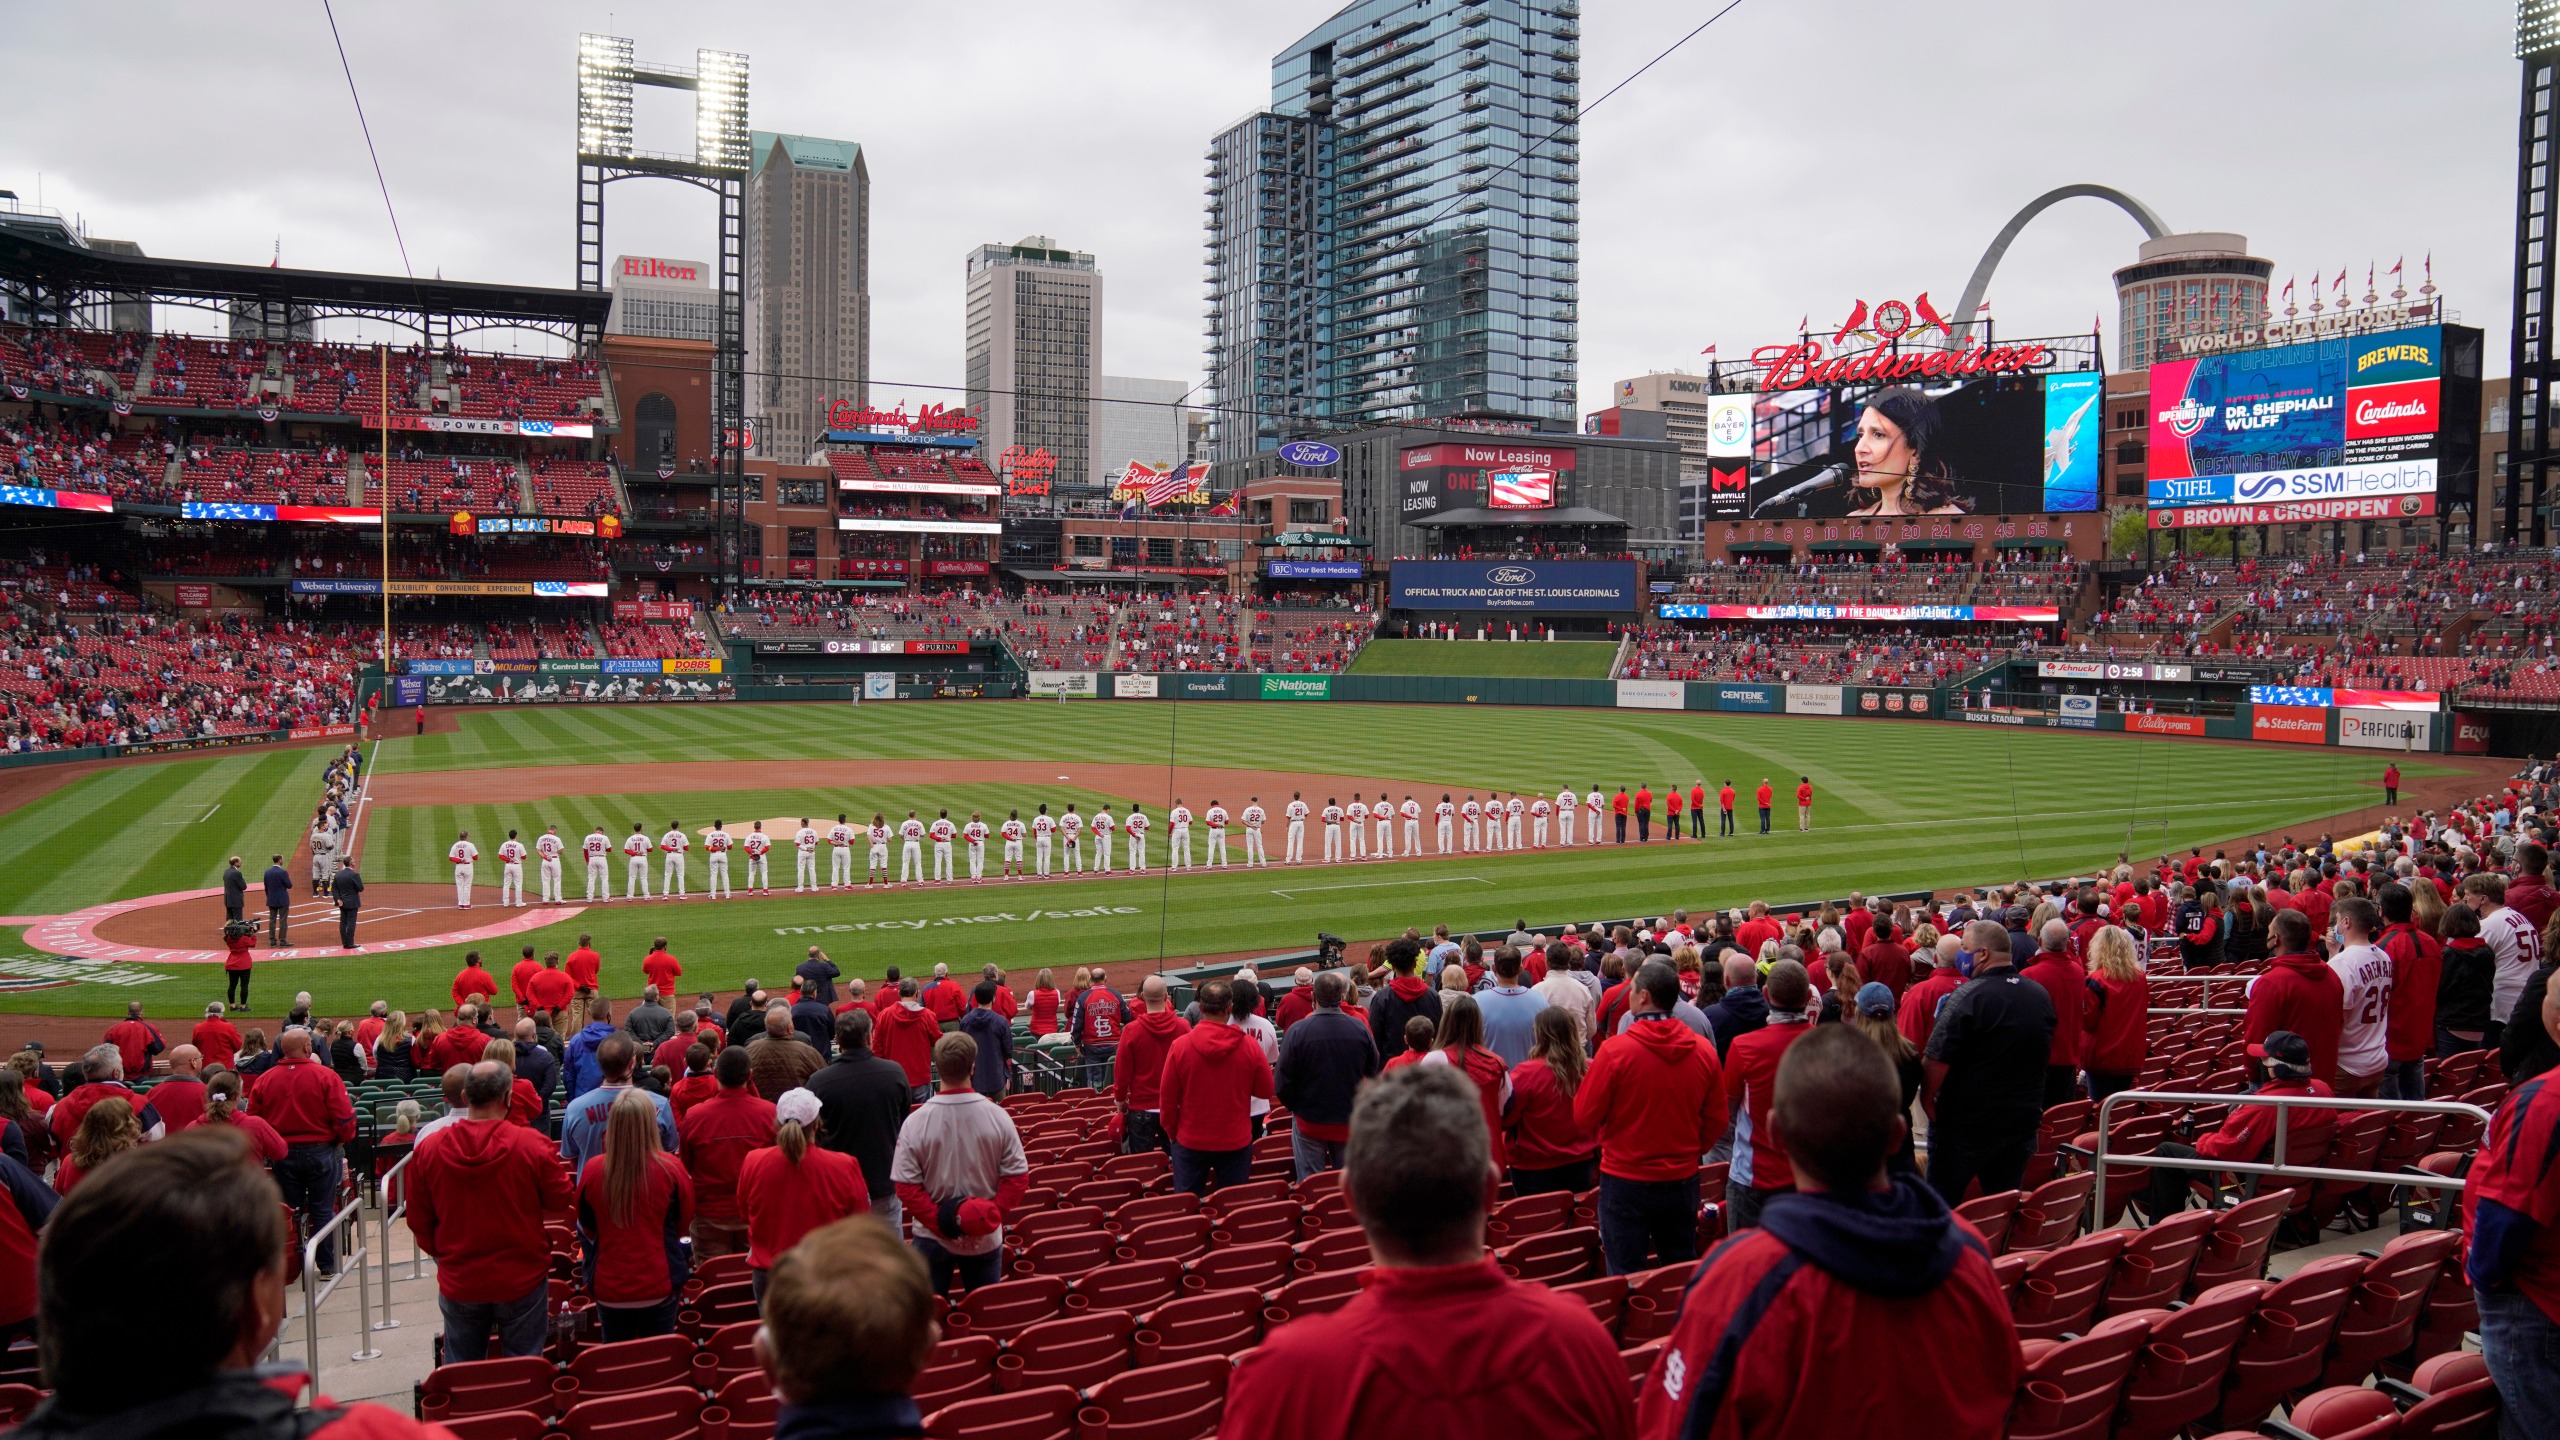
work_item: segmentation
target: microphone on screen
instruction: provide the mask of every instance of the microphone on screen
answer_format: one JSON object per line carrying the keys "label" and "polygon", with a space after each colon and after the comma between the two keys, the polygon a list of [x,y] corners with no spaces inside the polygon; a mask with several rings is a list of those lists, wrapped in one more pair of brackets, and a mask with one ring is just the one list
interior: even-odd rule
{"label": "microphone on screen", "polygon": [[1802,518],[1805,503],[1811,496],[1849,483],[1852,473],[1846,464],[1836,462],[1825,467],[1811,478],[1773,495],[1755,505],[1750,512],[1752,518],[1759,518],[1791,503],[1799,506],[1798,518]]}

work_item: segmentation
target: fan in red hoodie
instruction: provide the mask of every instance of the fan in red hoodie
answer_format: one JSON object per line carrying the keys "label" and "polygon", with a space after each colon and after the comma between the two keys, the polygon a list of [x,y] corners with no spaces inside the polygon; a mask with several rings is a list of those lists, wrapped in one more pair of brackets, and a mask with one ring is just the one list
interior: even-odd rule
{"label": "fan in red hoodie", "polygon": [[552,1143],[535,1131],[507,1122],[512,1077],[504,1066],[487,1061],[474,1066],[464,1084],[468,1116],[428,1137],[409,1162],[409,1223],[420,1250],[436,1260],[439,1296],[448,1318],[444,1351],[447,1362],[485,1359],[493,1307],[508,1325],[502,1341],[507,1355],[538,1355],[546,1338],[542,1298],[548,1287],[550,1248],[544,1225],[546,1214],[566,1214],[574,1204],[574,1189]]}
{"label": "fan in red hoodie", "polygon": [[[1775,1112],[1794,1160],[1795,1190],[1771,1198],[1757,1227],[1720,1245],[1689,1283],[1672,1335],[1639,1390],[1636,1434],[1643,1440],[1810,1440],[1911,1431],[1916,1416],[1931,1436],[1997,1437],[2017,1394],[2023,1358],[2014,1320],[1981,1238],[1924,1185],[1886,1171],[1907,1124],[1894,1071],[1879,1049],[1849,1026],[1825,1026],[1790,1048],[1778,1071]],[[1893,1355],[1889,1378],[1875,1370],[1881,1355]]]}
{"label": "fan in red hoodie", "polygon": [[916,997],[917,983],[911,978],[900,981],[875,1022],[873,1053],[902,1065],[912,1092],[928,1089],[932,1079],[932,1048],[942,1033],[939,1023]]}
{"label": "fan in red hoodie", "polygon": [[1901,1034],[1915,1046],[1925,1050],[1943,1001],[1965,982],[1958,964],[1949,958],[1934,965],[1930,972],[1899,998],[1896,1015],[1896,1025]]}
{"label": "fan in red hoodie", "polygon": [[744,1048],[722,1049],[714,1062],[715,1094],[687,1105],[678,1126],[681,1161],[690,1175],[696,1217],[693,1223],[694,1257],[704,1260],[745,1249],[746,1225],[737,1200],[737,1179],[748,1155],[773,1143],[777,1121],[776,1105],[751,1088],[751,1060]]}
{"label": "fan in red hoodie", "polygon": [[493,997],[499,992],[496,980],[484,967],[479,951],[466,953],[464,968],[455,975],[451,987],[452,998],[457,1008],[484,997]]}
{"label": "fan in red hoodie", "polygon": [[1814,998],[1809,976],[1801,963],[1786,959],[1773,966],[1762,988],[1769,1009],[1764,1027],[1736,1037],[1723,1057],[1725,1093],[1733,1097],[1736,1129],[1727,1195],[1735,1228],[1749,1228],[1769,1198],[1792,1187],[1794,1172],[1772,1122],[1776,1073],[1786,1051],[1812,1031]]}
{"label": "fan in red hoodie", "polygon": [[2310,921],[2300,911],[2283,911],[2276,915],[2269,933],[2277,952],[2265,971],[2250,981],[2243,1031],[2244,1041],[2256,1046],[2277,1031],[2290,1031],[2302,1037],[2310,1049],[2314,1076],[2336,1075],[2344,1012],[2344,988],[2336,973],[2310,949],[2312,932]]}
{"label": "fan in red hoodie", "polygon": [[1212,1177],[1221,1185],[1241,1184],[1248,1180],[1252,1156],[1251,1100],[1274,1098],[1272,1067],[1252,1033],[1227,1022],[1233,999],[1229,982],[1214,979],[1201,986],[1197,996],[1202,1021],[1170,1044],[1160,1080],[1162,1125],[1173,1146],[1173,1189],[1204,1194]]}
{"label": "fan in red hoodie", "polygon": [[1507,1278],[1483,1249],[1486,1214],[1496,1184],[1469,1088],[1438,1066],[1414,1066],[1369,1082],[1354,1111],[1344,1182],[1376,1263],[1359,1293],[1338,1309],[1278,1326],[1232,1373],[1218,1434],[1225,1440],[1343,1440],[1348,1437],[1536,1436],[1543,1440],[1623,1440],[1631,1425],[1626,1372],[1607,1333],[1584,1306],[1556,1290]]}
{"label": "fan in red hoodie", "polygon": [[1150,975],[1140,985],[1138,1012],[1124,1031],[1116,1069],[1115,1088],[1123,1107],[1125,1149],[1134,1154],[1164,1149],[1165,1136],[1161,1121],[1161,1080],[1172,1045],[1192,1028],[1172,1007],[1165,981]]}
{"label": "fan in red hoodie", "polygon": [[[1698,1166],[1727,1126],[1726,1089],[1713,1045],[1693,1033],[1672,1014],[1679,996],[1677,971],[1658,960],[1644,965],[1630,984],[1636,1009],[1627,1030],[1606,1039],[1574,1099],[1574,1119],[1600,1143],[1602,1241],[1612,1275],[1694,1259]],[[1803,1004],[1803,977],[1795,968],[1796,1006]]]}
{"label": "fan in red hoodie", "polygon": [[2400,884],[2385,884],[2376,896],[2386,927],[2378,942],[2394,964],[2387,1024],[2387,1065],[2383,1098],[2425,1099],[2425,1060],[2434,1045],[2438,990],[2442,968],[2442,942],[2413,923],[2414,904],[2411,892]]}
{"label": "fan in red hoodie", "polygon": [[2088,1004],[2088,978],[2082,962],[2074,956],[2068,924],[2057,918],[2046,922],[2037,938],[2040,948],[2034,960],[2020,971],[2023,978],[2039,984],[2051,998],[2056,1020],[2047,1072],[2044,1102],[2047,1106],[2067,1102],[2078,1094],[2083,1042],[2084,1018]]}

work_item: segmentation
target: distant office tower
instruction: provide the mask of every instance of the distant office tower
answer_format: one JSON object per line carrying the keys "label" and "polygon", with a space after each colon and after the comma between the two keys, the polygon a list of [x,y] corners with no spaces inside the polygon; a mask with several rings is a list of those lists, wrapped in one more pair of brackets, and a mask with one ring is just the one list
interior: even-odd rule
{"label": "distant office tower", "polygon": [[867,402],[870,321],[868,285],[868,172],[858,143],[756,131],[746,200],[747,411],[756,421],[757,453],[790,462],[802,462],[824,437],[827,401]]}
{"label": "distant office tower", "polygon": [[1270,448],[1295,431],[1482,410],[1571,424],[1577,326],[1579,4],[1574,0],[1357,0],[1274,58],[1272,107],[1224,131],[1210,147],[1208,216],[1209,366],[1216,456],[1232,460]]}
{"label": "distant office tower", "polygon": [[1151,465],[1187,462],[1189,419],[1195,413],[1182,407],[1193,387],[1181,380],[1104,376],[1095,408],[1093,483],[1106,486],[1116,483],[1132,460]]}
{"label": "distant office tower", "polygon": [[979,422],[980,453],[992,463],[1012,447],[1045,448],[1055,457],[1055,475],[1079,483],[1095,475],[1095,411],[1101,388],[1102,279],[1090,254],[1059,249],[1053,238],[1034,235],[1010,245],[987,244],[970,253],[966,263],[965,356],[968,409]]}
{"label": "distant office tower", "polygon": [[714,342],[718,336],[718,302],[714,268],[708,261],[625,255],[616,257],[608,274],[613,298],[606,333]]}

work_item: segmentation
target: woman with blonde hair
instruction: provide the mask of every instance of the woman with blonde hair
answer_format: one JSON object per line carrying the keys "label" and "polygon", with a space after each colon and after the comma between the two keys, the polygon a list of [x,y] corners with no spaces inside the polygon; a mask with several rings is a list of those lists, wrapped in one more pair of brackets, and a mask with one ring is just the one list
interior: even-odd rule
{"label": "woman with blonde hair", "polygon": [[206,1076],[206,1103],[200,1124],[230,1124],[248,1136],[261,1162],[270,1166],[285,1158],[288,1148],[280,1133],[266,1120],[238,1109],[246,1083],[240,1074],[230,1071],[218,1071]]}
{"label": "woman with blonde hair", "polygon": [[[508,1122],[539,1131],[545,1129],[546,1109],[540,1094],[531,1083],[516,1073],[511,1082]],[[488,1040],[480,1058],[506,1065],[512,1074],[515,1070],[517,1054],[514,1042],[504,1036]]]}
{"label": "woman with blonde hair", "polygon": [[2097,990],[2096,1003],[2084,1008],[2086,1089],[2091,1099],[2098,1101],[2133,1086],[2146,1060],[2149,998],[2147,976],[2139,951],[2130,934],[2120,927],[2107,924],[2091,934],[2088,944],[2090,978]]}
{"label": "woman with blonde hair", "polygon": [[142,1142],[142,1131],[132,1102],[119,1096],[112,1096],[96,1101],[84,1115],[55,1177],[57,1193],[67,1196],[85,1175]]}
{"label": "woman with blonde hair", "polygon": [[385,1016],[383,1027],[374,1040],[375,1072],[378,1079],[405,1080],[415,1078],[417,1071],[414,1043],[405,1012],[394,1009]]}
{"label": "woman with blonde hair", "polygon": [[25,1087],[15,1083],[0,1083],[0,1150],[39,1175],[54,1156],[54,1147],[49,1129],[37,1111]]}
{"label": "woman with blonde hair", "polygon": [[2442,923],[2447,906],[2444,897],[2434,884],[2423,877],[2419,877],[2405,886],[2411,897],[2411,922],[2417,929],[2440,939]]}
{"label": "woman with blonde hair", "polygon": [[760,1303],[774,1262],[810,1231],[869,1209],[870,1199],[860,1165],[849,1155],[812,1144],[821,1108],[817,1097],[804,1086],[786,1091],[775,1103],[776,1143],[750,1152],[740,1166],[735,1193],[747,1233],[748,1262],[756,1296]]}
{"label": "woman with blonde hair", "polygon": [[661,1148],[656,1107],[648,1093],[634,1089],[618,1095],[607,1111],[602,1152],[588,1161],[576,1189],[585,1289],[596,1298],[606,1343],[673,1333],[676,1300],[690,1274],[687,1248],[679,1242],[689,1232],[694,1206],[691,1180],[681,1161]]}

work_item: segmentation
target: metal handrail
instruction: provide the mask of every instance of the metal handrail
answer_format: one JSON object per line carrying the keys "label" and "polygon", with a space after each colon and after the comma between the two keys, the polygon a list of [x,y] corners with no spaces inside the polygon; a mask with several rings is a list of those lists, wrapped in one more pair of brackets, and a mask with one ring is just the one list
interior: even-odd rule
{"label": "metal handrail", "polygon": [[2093,1215],[2105,1216],[2110,1116],[2118,1102],[2230,1106],[2251,1104],[2272,1106],[2278,1111],[2270,1159],[2264,1162],[2218,1160],[2205,1157],[2173,1157],[2150,1154],[2117,1154],[2117,1161],[2150,1167],[2254,1175],[2299,1177],[2305,1179],[2459,1191],[2468,1189],[2465,1179],[2414,1171],[2362,1171],[2286,1164],[2289,1109],[2318,1109],[2474,1116],[2486,1126],[2493,1117],[2481,1106],[2451,1101],[2361,1099],[2352,1097],[2271,1095],[2248,1093],[2164,1092],[2132,1090],[2114,1093],[2100,1103],[2096,1118],[2097,1142],[2091,1161],[2095,1177],[2092,1196]]}
{"label": "metal handrail", "polygon": [[[316,1391],[321,1370],[318,1310],[352,1272],[359,1286],[359,1337],[364,1347],[349,1358],[360,1361],[379,1357],[379,1350],[371,1348],[371,1284],[365,1262],[372,1257],[372,1248],[364,1245],[361,1218],[365,1203],[360,1188],[357,1197],[304,1239],[301,1274],[307,1368]],[[341,1270],[324,1284],[319,1282],[319,1247],[340,1230],[347,1232],[348,1242],[341,1245]]]}

